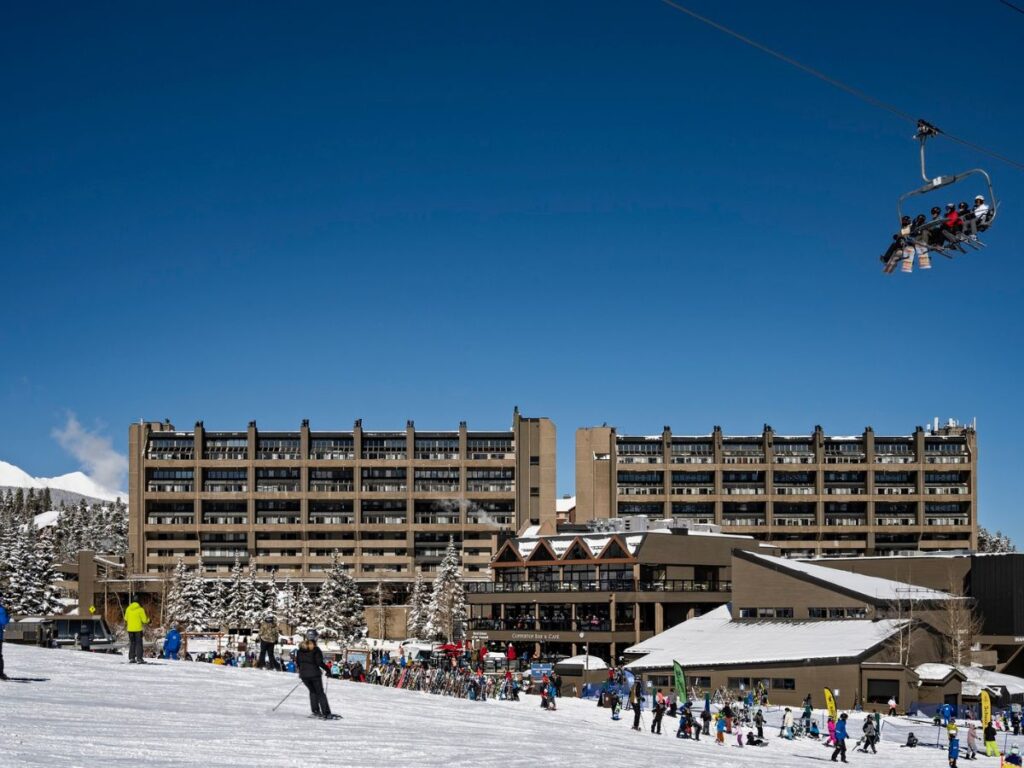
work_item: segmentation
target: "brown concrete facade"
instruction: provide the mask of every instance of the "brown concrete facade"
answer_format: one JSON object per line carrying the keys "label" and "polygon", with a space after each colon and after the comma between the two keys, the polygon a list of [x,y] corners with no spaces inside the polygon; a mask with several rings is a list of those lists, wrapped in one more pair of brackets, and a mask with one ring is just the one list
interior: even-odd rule
{"label": "brown concrete facade", "polygon": [[673,518],[720,525],[728,530],[769,541],[795,556],[886,554],[901,551],[940,551],[972,549],[977,545],[977,442],[974,428],[951,425],[926,431],[920,427],[910,436],[876,436],[870,426],[860,435],[845,437],[827,436],[819,426],[810,436],[778,436],[768,425],[759,436],[728,436],[717,427],[708,436],[676,435],[666,426],[660,435],[641,436],[621,435],[612,427],[580,428],[576,434],[577,522],[611,516],[643,515],[652,518]]}
{"label": "brown concrete facade", "polygon": [[134,574],[166,574],[180,558],[193,565],[201,555],[209,573],[227,572],[237,556],[243,564],[253,559],[259,570],[295,580],[318,581],[336,549],[357,581],[408,584],[419,568],[429,572],[437,566],[450,537],[461,543],[464,572],[468,579],[482,578],[500,542],[528,523],[555,523],[555,426],[549,419],[522,417],[516,409],[510,431],[471,431],[464,422],[454,431],[419,431],[411,421],[401,431],[366,431],[359,420],[350,431],[314,432],[307,421],[295,432],[264,432],[252,421],[244,431],[210,431],[199,421],[192,431],[179,431],[170,423],[135,423],[129,429],[130,537],[129,571]]}

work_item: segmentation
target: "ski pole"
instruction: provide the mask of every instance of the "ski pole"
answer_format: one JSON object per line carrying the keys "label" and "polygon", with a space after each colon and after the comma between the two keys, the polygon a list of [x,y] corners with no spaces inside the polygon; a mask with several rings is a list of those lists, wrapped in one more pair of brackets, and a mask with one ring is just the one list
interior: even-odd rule
{"label": "ski pole", "polygon": [[301,684],[301,679],[288,693],[271,711],[273,712],[277,710],[294,692]]}

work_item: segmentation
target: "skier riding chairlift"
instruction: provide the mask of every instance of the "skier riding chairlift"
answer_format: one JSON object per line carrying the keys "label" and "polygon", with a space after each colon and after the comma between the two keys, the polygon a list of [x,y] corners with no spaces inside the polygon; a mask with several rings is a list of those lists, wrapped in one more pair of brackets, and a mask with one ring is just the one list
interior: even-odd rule
{"label": "skier riding chairlift", "polygon": [[[967,253],[966,247],[977,250],[985,246],[978,237],[978,233],[988,230],[994,222],[998,212],[998,205],[990,176],[985,170],[978,168],[947,176],[929,177],[926,170],[925,153],[927,140],[939,135],[939,129],[920,119],[915,137],[920,145],[921,175],[926,184],[901,196],[896,204],[900,230],[893,242],[882,258],[886,275],[893,272],[897,263],[903,261],[903,271],[912,272],[913,257],[918,256],[921,268],[930,268],[929,252],[934,252],[951,259],[956,255]],[[932,220],[925,222],[920,215],[908,226],[909,217],[903,214],[904,203],[910,198],[931,193],[974,178],[980,176],[988,190],[988,199],[979,194],[975,198],[975,207],[971,210],[964,202],[958,206],[952,203],[946,204],[946,216],[938,206],[932,208]]]}

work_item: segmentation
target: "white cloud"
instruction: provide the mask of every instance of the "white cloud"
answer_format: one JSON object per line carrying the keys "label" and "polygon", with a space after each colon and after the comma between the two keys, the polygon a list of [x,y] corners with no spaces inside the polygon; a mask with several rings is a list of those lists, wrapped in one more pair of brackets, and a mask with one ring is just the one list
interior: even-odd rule
{"label": "white cloud", "polygon": [[84,428],[73,413],[69,411],[64,428],[54,428],[51,433],[61,446],[79,461],[87,474],[97,483],[105,488],[114,489],[124,488],[128,464],[127,457],[113,449],[111,438]]}

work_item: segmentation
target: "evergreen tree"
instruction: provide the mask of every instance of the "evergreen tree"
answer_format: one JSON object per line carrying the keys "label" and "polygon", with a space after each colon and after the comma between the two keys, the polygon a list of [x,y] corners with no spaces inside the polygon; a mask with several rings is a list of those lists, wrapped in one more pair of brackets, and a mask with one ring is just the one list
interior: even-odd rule
{"label": "evergreen tree", "polygon": [[316,604],[312,597],[308,587],[305,583],[300,583],[296,589],[292,607],[292,611],[295,627],[307,627],[313,624],[316,611]]}
{"label": "evergreen tree", "polygon": [[224,625],[230,630],[240,628],[244,625],[243,607],[244,575],[238,558],[236,556],[231,572],[231,577],[224,587],[222,593],[222,618]]}
{"label": "evergreen tree", "polygon": [[257,572],[254,558],[250,560],[241,584],[239,615],[239,629],[254,629],[258,626],[264,615],[264,598],[262,585],[257,578]]}
{"label": "evergreen tree", "polygon": [[417,573],[410,599],[407,622],[407,634],[410,638],[423,639],[427,638],[426,627],[429,615],[430,589],[425,580],[421,568],[417,568]]}
{"label": "evergreen tree", "polygon": [[163,615],[165,623],[169,626],[172,622],[179,621],[181,617],[187,614],[188,610],[185,604],[184,591],[184,586],[189,577],[188,570],[182,558],[179,557],[168,583],[167,591],[164,598]]}
{"label": "evergreen tree", "polygon": [[316,607],[316,623],[321,627],[325,637],[338,639],[344,647],[366,637],[367,631],[363,600],[355,581],[347,573],[337,551],[332,554],[332,563],[326,579],[321,588]]}
{"label": "evergreen tree", "polygon": [[434,582],[428,610],[428,619],[425,632],[429,639],[435,638],[453,642],[462,634],[467,616],[464,592],[461,579],[461,570],[458,553],[453,541],[451,537]]}
{"label": "evergreen tree", "polygon": [[276,572],[270,571],[270,578],[265,584],[263,590],[264,598],[263,615],[273,615],[277,617],[279,609],[280,591],[276,582]]}
{"label": "evergreen tree", "polygon": [[208,592],[210,607],[209,623],[213,626],[219,628],[223,628],[228,624],[226,615],[227,611],[226,607],[225,598],[227,587],[227,582],[220,580],[208,582]]}
{"label": "evergreen tree", "polygon": [[182,612],[174,618],[181,624],[181,629],[197,631],[205,629],[210,620],[211,604],[207,590],[203,563],[201,556],[195,569],[186,573],[181,589],[181,600]]}
{"label": "evergreen tree", "polygon": [[40,535],[31,519],[16,535],[7,565],[8,597],[8,610],[12,613],[33,615],[59,613],[62,609],[56,584],[57,578],[54,568],[55,556],[51,537]]}

